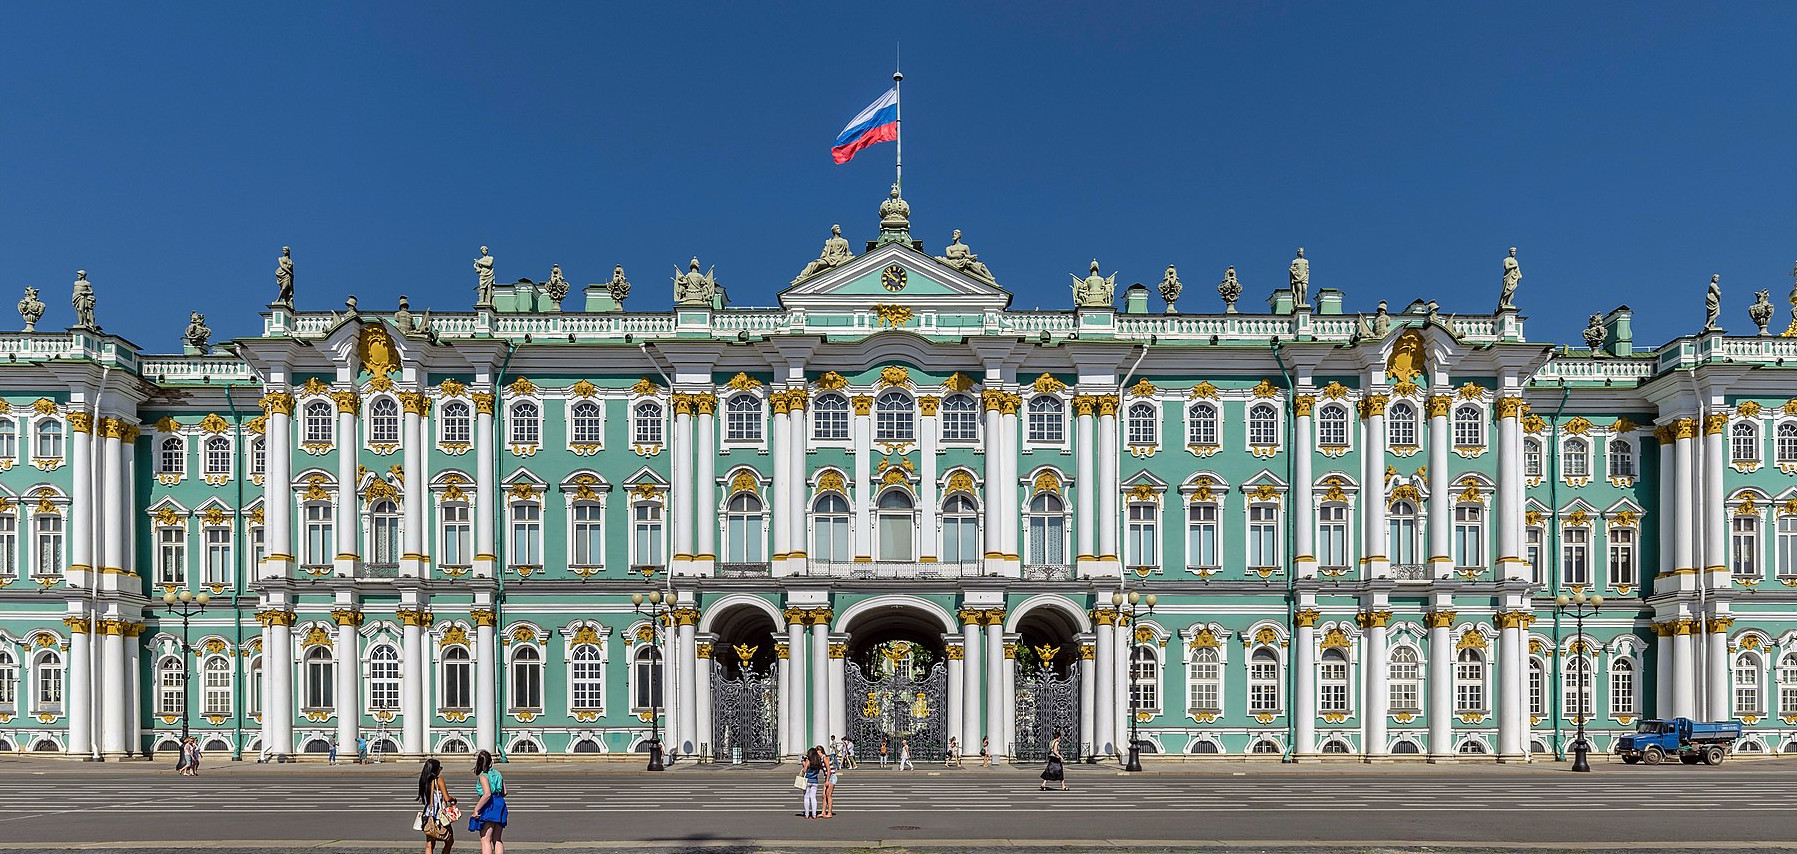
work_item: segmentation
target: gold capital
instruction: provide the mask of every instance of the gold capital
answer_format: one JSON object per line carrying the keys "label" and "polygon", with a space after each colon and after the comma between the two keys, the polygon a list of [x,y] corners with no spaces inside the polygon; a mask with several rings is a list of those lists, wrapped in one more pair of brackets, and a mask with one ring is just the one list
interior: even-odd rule
{"label": "gold capital", "polygon": [[477,627],[491,627],[496,626],[497,616],[495,611],[491,609],[474,609],[470,611],[470,618]]}
{"label": "gold capital", "polygon": [[360,406],[360,398],[357,392],[348,390],[330,392],[330,397],[335,402],[338,413],[358,413]]}
{"label": "gold capital", "polygon": [[1294,396],[1294,410],[1296,417],[1311,417],[1316,399],[1314,395],[1308,394],[1302,394]]}
{"label": "gold capital", "polygon": [[268,414],[281,414],[290,416],[294,413],[295,399],[291,393],[281,391],[266,393],[260,401],[261,408]]}
{"label": "gold capital", "polygon": [[1515,418],[1520,414],[1525,405],[1522,398],[1511,396],[1497,398],[1497,409],[1499,419]]}
{"label": "gold capital", "polygon": [[495,414],[496,398],[495,394],[488,392],[475,392],[471,396],[478,414],[491,415]]}
{"label": "gold capital", "polygon": [[1427,626],[1432,629],[1437,628],[1450,628],[1457,617],[1457,613],[1449,608],[1426,612],[1425,619]]}
{"label": "gold capital", "polygon": [[1298,611],[1294,616],[1297,627],[1313,628],[1316,626],[1321,616],[1320,612],[1315,609],[1306,608]]}
{"label": "gold capital", "polygon": [[1453,399],[1446,395],[1435,395],[1429,397],[1426,404],[1429,417],[1448,417]]}

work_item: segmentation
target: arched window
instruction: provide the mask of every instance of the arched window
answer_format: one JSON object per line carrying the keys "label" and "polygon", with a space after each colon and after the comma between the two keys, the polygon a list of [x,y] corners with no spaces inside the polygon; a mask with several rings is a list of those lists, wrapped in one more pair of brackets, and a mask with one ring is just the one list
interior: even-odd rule
{"label": "arched window", "polygon": [[250,475],[266,475],[266,443],[263,437],[259,435],[250,438],[250,459],[249,463]]}
{"label": "arched window", "polygon": [[726,505],[725,522],[725,562],[730,563],[763,563],[766,559],[766,553],[763,547],[764,519],[764,504],[757,495],[744,491],[731,496]]}
{"label": "arched window", "polygon": [[1545,666],[1539,657],[1532,656],[1529,658],[1527,679],[1529,715],[1539,718],[1546,716],[1548,708],[1545,693]]}
{"label": "arched window", "polygon": [[649,711],[663,707],[663,690],[662,655],[654,645],[638,645],[632,661],[632,710]]}
{"label": "arched window", "polygon": [[443,444],[460,446],[472,444],[472,422],[469,405],[461,400],[452,400],[444,403],[439,411],[440,433],[440,440]]}
{"label": "arched window", "polygon": [[1192,404],[1187,410],[1187,442],[1189,446],[1202,447],[1213,447],[1219,444],[1219,423],[1217,406],[1204,400]]}
{"label": "arched window", "polygon": [[603,429],[600,406],[592,401],[579,401],[570,408],[570,443],[577,445],[598,445],[603,443]]}
{"label": "arched window", "polygon": [[1762,676],[1760,658],[1753,652],[1741,652],[1735,660],[1734,673],[1734,717],[1762,715],[1761,686]]}
{"label": "arched window", "polygon": [[212,656],[206,659],[202,671],[203,708],[206,716],[230,716],[232,712],[233,698],[231,661],[221,656]]}
{"label": "arched window", "polygon": [[1458,753],[1464,755],[1483,755],[1487,752],[1485,746],[1480,742],[1474,739],[1469,738],[1461,743],[1457,749]]}
{"label": "arched window", "polygon": [[1394,448],[1413,448],[1418,446],[1418,425],[1416,408],[1408,402],[1400,400],[1392,404],[1387,411],[1388,444]]}
{"label": "arched window", "polygon": [[1130,666],[1130,708],[1132,712],[1158,712],[1160,707],[1159,696],[1159,663],[1154,647],[1139,643],[1132,648]]}
{"label": "arched window", "polygon": [[835,393],[819,394],[812,403],[813,438],[817,440],[836,441],[850,439],[849,402],[845,396]]}
{"label": "arched window", "polygon": [[847,562],[851,559],[850,510],[848,503],[842,496],[832,493],[819,496],[812,504],[812,550],[809,557],[814,560],[839,563]]}
{"label": "arched window", "polygon": [[1776,426],[1775,457],[1777,464],[1797,464],[1797,421],[1787,421]]}
{"label": "arched window", "polygon": [[473,705],[472,682],[472,664],[469,652],[464,647],[452,646],[445,651],[443,657],[443,704],[445,708],[458,710],[471,709]]}
{"label": "arched window", "polygon": [[604,675],[599,648],[595,644],[583,643],[575,645],[571,652],[570,689],[571,708],[578,711],[600,711],[604,708],[603,697]]}
{"label": "arched window", "polygon": [[965,495],[952,495],[944,502],[942,517],[942,542],[941,561],[949,563],[974,563],[982,559],[978,510],[973,500]]}
{"label": "arched window", "polygon": [[1524,438],[1523,449],[1523,468],[1525,477],[1538,479],[1543,477],[1543,445],[1540,439],[1532,437]]}
{"label": "arched window", "polygon": [[1779,713],[1781,717],[1797,715],[1797,651],[1784,653],[1780,661],[1778,670],[1779,692]]}
{"label": "arched window", "polygon": [[1339,502],[1328,502],[1318,508],[1316,535],[1316,556],[1319,566],[1345,570],[1348,565],[1348,506]]}
{"label": "arched window", "polygon": [[0,650],[0,710],[10,714],[16,711],[16,688],[18,677],[17,662],[11,652]]}
{"label": "arched window", "polygon": [[396,445],[400,443],[400,414],[398,402],[391,397],[379,396],[372,400],[369,406],[368,444],[377,445]]}
{"label": "arched window", "polygon": [[303,704],[306,709],[327,710],[334,706],[334,673],[335,667],[329,649],[322,647],[313,647],[307,651],[303,657]]}
{"label": "arched window", "polygon": [[62,656],[54,650],[46,650],[37,655],[34,665],[34,676],[33,711],[39,713],[60,714],[63,710],[63,695],[64,673]]}
{"label": "arched window", "polygon": [[1410,646],[1398,646],[1392,650],[1389,666],[1389,712],[1416,714],[1421,713],[1420,688],[1421,673],[1418,655]]}
{"label": "arched window", "polygon": [[1221,696],[1222,678],[1221,655],[1218,649],[1211,647],[1200,647],[1193,654],[1188,667],[1188,713],[1193,715],[1202,714],[1219,715],[1222,710]]}
{"label": "arched window", "polygon": [[333,412],[330,402],[323,400],[314,400],[305,404],[302,411],[303,435],[303,442],[307,444],[330,445],[333,440]]}
{"label": "arched window", "polygon": [[1272,754],[1280,754],[1282,751],[1277,742],[1269,739],[1260,739],[1253,744],[1250,751],[1253,754],[1267,755]]}
{"label": "arched window", "polygon": [[1025,563],[1038,566],[1058,566],[1066,563],[1065,548],[1065,506],[1060,497],[1052,493],[1044,492],[1035,496],[1029,503],[1026,515],[1026,548]]}
{"label": "arched window", "polygon": [[521,647],[514,653],[511,668],[512,677],[509,702],[513,709],[541,710],[543,703],[543,671],[541,654],[533,647]]}
{"label": "arched window", "polygon": [[1219,546],[1218,505],[1210,501],[1196,501],[1187,506],[1187,544],[1186,561],[1188,568],[1213,570],[1220,568],[1218,550]]}
{"label": "arched window", "polygon": [[729,442],[759,442],[763,439],[762,403],[755,395],[743,392],[728,399],[725,408],[725,439]]}
{"label": "arched window", "polygon": [[890,442],[910,442],[915,440],[915,424],[914,403],[909,394],[893,389],[881,393],[875,400],[875,441]]}
{"label": "arched window", "polygon": [[1332,738],[1324,743],[1320,752],[1326,754],[1345,755],[1351,752],[1349,745],[1344,740]]}
{"label": "arched window", "polygon": [[942,441],[961,442],[970,442],[978,439],[979,412],[978,404],[972,396],[965,394],[956,394],[945,397],[940,408]]}
{"label": "arched window", "polygon": [[512,565],[541,566],[543,562],[542,551],[542,530],[541,505],[534,501],[514,501],[511,505],[512,539],[511,552],[507,557]]}
{"label": "arched window", "polygon": [[186,704],[185,697],[183,664],[179,657],[172,655],[159,659],[157,669],[157,713],[166,716],[176,716],[184,714]]}
{"label": "arched window", "polygon": [[1484,414],[1480,407],[1469,403],[1455,408],[1453,417],[1454,446],[1464,448],[1481,448],[1485,446],[1484,429]]}
{"label": "arched window", "polygon": [[1730,463],[1750,464],[1758,462],[1760,458],[1758,440],[1758,427],[1754,422],[1744,420],[1735,422],[1730,429]]}
{"label": "arched window", "polygon": [[397,566],[403,549],[401,533],[401,513],[395,502],[389,499],[379,499],[369,506],[368,563],[378,566]]}
{"label": "arched window", "polygon": [[646,400],[637,403],[633,408],[632,433],[634,445],[660,445],[664,443],[664,410],[660,402],[653,400]]}
{"label": "arched window", "polygon": [[231,474],[233,457],[230,440],[223,436],[214,436],[206,439],[203,446],[204,460],[204,474],[208,476],[227,476]]}
{"label": "arched window", "polygon": [[1419,565],[1418,547],[1419,533],[1417,505],[1410,500],[1400,500],[1392,503],[1388,512],[1388,555],[1393,566],[1404,566]]}
{"label": "arched window", "polygon": [[1277,714],[1281,711],[1282,689],[1280,671],[1281,663],[1275,652],[1264,646],[1256,649],[1250,656],[1248,678],[1248,714]]}
{"label": "arched window", "polygon": [[1569,718],[1589,718],[1594,712],[1593,686],[1594,680],[1594,664],[1590,655],[1570,656],[1563,664],[1564,669],[1562,677],[1563,714]]}
{"label": "arched window", "polygon": [[1608,454],[1607,467],[1609,476],[1615,478],[1635,478],[1634,458],[1631,445],[1628,441],[1621,439],[1612,439],[1608,444]]}
{"label": "arched window", "polygon": [[912,561],[915,556],[914,546],[916,526],[913,501],[910,494],[901,489],[890,489],[879,496],[876,509],[876,524],[877,544],[879,559],[883,561]]}
{"label": "arched window", "polygon": [[1348,444],[1348,412],[1345,406],[1334,405],[1324,405],[1317,410],[1318,446],[1325,448],[1345,448]]}
{"label": "arched window", "polygon": [[533,754],[542,752],[540,746],[534,741],[528,738],[519,738],[513,742],[509,749],[509,753],[520,754]]}
{"label": "arched window", "polygon": [[1147,447],[1155,446],[1158,440],[1158,412],[1155,403],[1144,401],[1138,401],[1130,405],[1127,414],[1127,441],[1130,446]]}
{"label": "arched window", "polygon": [[1482,504],[1464,501],[1454,504],[1454,553],[1455,567],[1484,567],[1483,551],[1484,541],[1483,529],[1484,509]]}
{"label": "arched window", "polygon": [[1485,686],[1485,658],[1479,650],[1470,647],[1460,651],[1456,657],[1454,684],[1456,713],[1482,712],[1487,709]]}
{"label": "arched window", "polygon": [[397,711],[400,706],[401,666],[399,652],[390,644],[383,643],[374,647],[370,652],[368,697],[370,710]]}
{"label": "arched window", "polygon": [[0,417],[0,459],[13,460],[18,457],[18,430],[16,422],[11,417]]}
{"label": "arched window", "polygon": [[165,475],[179,475],[185,472],[185,440],[179,436],[169,436],[160,441],[159,448],[157,473]]}
{"label": "arched window", "polygon": [[572,546],[573,544],[572,564],[576,566],[598,566],[604,563],[603,530],[603,508],[598,502],[581,500],[573,503],[570,508]]}
{"label": "arched window", "polygon": [[1323,651],[1319,664],[1318,677],[1319,702],[1318,711],[1324,713],[1346,713],[1349,709],[1349,665],[1346,653],[1338,646]]}
{"label": "arched window", "polygon": [[1590,476],[1589,445],[1583,438],[1567,438],[1562,445],[1562,456],[1561,465],[1562,475],[1567,478],[1585,478]]}
{"label": "arched window", "polygon": [[541,440],[541,409],[537,403],[530,401],[521,401],[512,405],[509,418],[510,430],[510,443],[514,445],[538,445]]}
{"label": "arched window", "polygon": [[1632,659],[1624,657],[1616,657],[1611,664],[1609,687],[1609,698],[1610,714],[1616,717],[1636,715],[1635,685],[1635,671]]}
{"label": "arched window", "polygon": [[1279,445],[1279,419],[1277,407],[1267,403],[1260,403],[1249,407],[1247,421],[1248,441],[1251,446],[1260,447],[1275,447]]}
{"label": "arched window", "polygon": [[1027,407],[1027,441],[1038,443],[1059,443],[1065,441],[1065,405],[1059,397],[1043,394],[1031,398]]}

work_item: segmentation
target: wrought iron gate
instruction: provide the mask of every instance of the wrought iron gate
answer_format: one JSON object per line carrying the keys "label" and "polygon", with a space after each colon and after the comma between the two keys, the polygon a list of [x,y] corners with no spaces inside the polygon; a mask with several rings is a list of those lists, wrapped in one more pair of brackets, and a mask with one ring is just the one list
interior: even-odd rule
{"label": "wrought iron gate", "polygon": [[848,734],[857,744],[857,755],[865,759],[875,757],[883,740],[889,739],[889,756],[896,762],[902,740],[908,740],[913,761],[941,761],[946,755],[948,734],[947,717],[947,662],[938,660],[921,667],[880,667],[877,658],[872,668],[850,664],[846,669],[846,715]]}
{"label": "wrought iron gate", "polygon": [[1061,733],[1061,754],[1065,761],[1072,762],[1080,758],[1082,746],[1080,740],[1081,707],[1080,702],[1080,667],[1070,667],[1065,675],[1055,673],[1052,667],[1038,666],[1019,670],[1015,687],[1015,728],[1013,752],[1017,762],[1038,762],[1046,759],[1055,732]]}
{"label": "wrought iron gate", "polygon": [[767,673],[758,673],[748,668],[732,668],[721,662],[713,662],[711,679],[713,711],[711,740],[714,762],[729,763],[737,758],[732,752],[740,749],[742,761],[777,761],[779,757],[778,730],[778,664],[770,665]]}

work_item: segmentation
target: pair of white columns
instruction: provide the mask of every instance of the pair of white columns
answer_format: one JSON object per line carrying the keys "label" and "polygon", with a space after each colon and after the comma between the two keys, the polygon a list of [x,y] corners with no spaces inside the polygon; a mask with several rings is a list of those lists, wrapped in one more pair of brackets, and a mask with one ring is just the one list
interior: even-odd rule
{"label": "pair of white columns", "polygon": [[846,725],[846,671],[844,665],[845,647],[831,639],[829,625],[833,615],[828,608],[788,608],[787,615],[786,656],[782,663],[781,739],[784,753],[798,756],[811,746],[826,744],[831,735],[842,735]]}
{"label": "pair of white columns", "polygon": [[672,400],[675,413],[673,439],[670,449],[673,549],[670,571],[676,574],[708,573],[716,560],[716,465],[715,395],[705,392],[692,394],[675,393]]}

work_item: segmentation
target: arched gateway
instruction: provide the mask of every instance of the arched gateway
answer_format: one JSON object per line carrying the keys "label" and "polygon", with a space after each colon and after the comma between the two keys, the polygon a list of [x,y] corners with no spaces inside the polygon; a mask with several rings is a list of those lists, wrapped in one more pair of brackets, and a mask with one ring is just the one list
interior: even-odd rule
{"label": "arched gateway", "polygon": [[780,758],[779,660],[774,640],[776,624],[771,612],[748,603],[722,609],[710,626],[716,637],[709,662],[711,709],[710,743],[713,761],[721,763],[775,761]]}
{"label": "arched gateway", "polygon": [[949,737],[949,667],[940,616],[914,607],[898,604],[846,615],[843,628],[849,632],[844,665],[844,692],[846,735],[857,743],[859,756],[875,758],[883,742],[895,762],[902,746],[908,744],[913,760],[939,761],[945,756]]}

